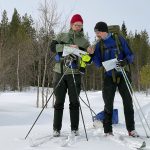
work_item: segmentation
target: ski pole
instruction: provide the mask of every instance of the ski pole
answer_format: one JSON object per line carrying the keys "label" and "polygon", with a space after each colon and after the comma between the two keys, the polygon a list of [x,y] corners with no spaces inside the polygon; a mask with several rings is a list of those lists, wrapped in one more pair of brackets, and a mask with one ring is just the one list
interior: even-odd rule
{"label": "ski pole", "polygon": [[37,117],[34,122],[30,129],[25,137],[25,140],[27,138],[34,126],[41,115],[43,111],[47,105],[49,101],[54,93],[56,89],[59,85],[64,76],[68,69],[69,68],[67,68],[64,73],[55,87],[53,91],[46,102],[46,103]]}
{"label": "ski pole", "polygon": [[83,89],[85,93],[89,107],[90,109],[92,120],[94,123],[94,117],[92,113],[90,104],[89,99],[87,95],[87,94],[85,86],[83,79],[82,77],[82,81]]}
{"label": "ski pole", "polygon": [[149,130],[150,132],[150,127],[146,119],[141,107],[139,102],[135,94],[131,84],[128,78],[124,69],[122,70],[126,78],[131,90],[136,101],[139,107],[140,111],[142,115]]}
{"label": "ski pole", "polygon": [[79,97],[84,104],[96,115],[96,114],[92,108],[90,107],[89,106],[81,97],[79,94]]}
{"label": "ski pole", "polygon": [[75,78],[72,66],[71,64],[72,62],[71,60],[70,63],[72,74],[75,87],[75,91],[77,95],[79,104],[79,106],[81,114],[83,124],[86,137],[86,138],[88,142],[88,138],[85,125],[84,119],[81,106],[80,104],[79,97],[77,90]]}
{"label": "ski pole", "polygon": [[121,67],[121,71],[125,80],[125,82],[129,91],[129,92],[131,96],[136,109],[141,122],[146,135],[148,138],[147,132],[141,117],[136,104],[134,98],[133,100],[133,95],[130,87],[127,81],[127,79]]}
{"label": "ski pole", "polygon": [[126,73],[124,71],[122,67],[121,66],[121,71],[123,75],[124,79],[128,89],[133,101],[136,109],[139,117],[141,121],[143,128],[147,137],[149,137],[147,133],[146,129],[144,125],[141,117],[136,104],[134,99],[133,98],[132,92],[134,91],[131,91],[131,86],[130,88],[131,84],[130,86],[127,80],[127,76],[125,76]]}
{"label": "ski pole", "polygon": [[[148,128],[149,128],[150,131],[150,127],[146,119],[141,107],[137,98],[134,92],[133,93],[133,94],[136,100],[141,112],[146,123]],[[124,72],[128,82],[130,86],[132,91],[133,91],[133,89],[129,80],[124,70],[122,71]]]}

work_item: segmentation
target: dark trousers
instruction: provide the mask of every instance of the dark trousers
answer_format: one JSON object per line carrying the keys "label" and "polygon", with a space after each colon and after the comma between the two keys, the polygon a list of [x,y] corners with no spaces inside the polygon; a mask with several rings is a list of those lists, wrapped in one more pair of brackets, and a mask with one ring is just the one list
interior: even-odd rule
{"label": "dark trousers", "polygon": [[[112,121],[113,105],[116,89],[118,86],[118,89],[123,101],[124,111],[126,126],[127,130],[130,131],[134,130],[135,129],[134,116],[134,112],[133,107],[132,98],[129,92],[124,79],[123,76],[120,75],[120,82],[118,84],[113,82],[113,81],[112,77],[106,76],[104,77],[103,88],[102,92],[104,101],[104,112],[105,118],[103,122],[104,131],[105,133],[112,132]],[[129,74],[127,74],[130,81],[131,81],[130,78]]]}
{"label": "dark trousers", "polygon": [[[63,113],[65,98],[67,92],[68,90],[69,100],[70,104],[69,105],[70,112],[71,130],[78,130],[79,122],[79,101],[78,97],[80,93],[81,89],[81,75],[79,74],[75,74],[75,79],[77,91],[77,94],[76,91],[75,86],[72,73],[68,75],[65,75],[61,81],[59,85],[56,89],[54,93],[56,98],[55,104],[54,107],[54,112],[53,129],[56,130],[61,130],[62,124]],[[62,75],[58,73],[55,72],[54,74],[53,81],[54,89],[55,87],[59,81]]]}

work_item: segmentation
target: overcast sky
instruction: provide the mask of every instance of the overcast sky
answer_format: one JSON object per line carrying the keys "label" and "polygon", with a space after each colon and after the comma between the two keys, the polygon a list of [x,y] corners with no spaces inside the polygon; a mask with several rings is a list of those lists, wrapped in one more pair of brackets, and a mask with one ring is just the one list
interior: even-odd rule
{"label": "overcast sky", "polygon": [[[123,21],[125,21],[125,23],[128,29],[128,33],[131,29],[131,31],[135,32],[135,30],[139,31],[146,29],[148,32],[150,37],[150,0],[55,0],[57,4],[59,12],[63,12],[62,16],[66,17],[70,12],[71,12],[70,16],[68,20],[68,24],[69,26],[69,22],[72,15],[78,13],[83,17],[84,23],[84,28],[85,32],[88,32],[90,37],[91,37],[91,40],[94,39],[94,33],[93,29],[96,23],[96,22],[103,21],[107,23],[110,25],[115,24],[122,25]],[[39,14],[38,9],[39,7],[39,3],[44,2],[44,0],[0,0],[0,10],[1,14],[4,9],[8,12],[9,20],[11,19],[10,16],[12,16],[15,7],[17,9],[20,15],[25,15],[23,14],[27,13],[32,16],[36,21],[37,19]],[[73,10],[72,12],[70,11]]]}

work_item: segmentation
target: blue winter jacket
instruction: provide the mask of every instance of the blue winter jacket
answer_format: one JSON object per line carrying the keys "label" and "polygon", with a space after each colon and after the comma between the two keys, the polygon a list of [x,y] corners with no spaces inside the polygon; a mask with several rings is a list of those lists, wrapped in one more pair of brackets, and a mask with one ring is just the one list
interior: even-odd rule
{"label": "blue winter jacket", "polygon": [[[103,50],[103,56],[101,56],[101,48],[100,43],[99,41],[96,45],[94,54],[92,59],[94,63],[97,67],[101,67],[102,65],[102,61],[106,61],[112,59],[116,58],[117,48],[116,43],[114,39],[111,35],[110,33],[107,38],[104,40],[103,41],[105,48],[105,50]],[[134,58],[133,54],[130,49],[125,39],[121,36],[119,36],[119,40],[122,48],[123,49],[118,51],[120,51],[120,55],[119,53],[118,58],[119,60],[123,60],[126,59],[129,64],[133,63],[133,58]],[[105,72],[105,75],[112,76],[112,72],[111,70],[107,72]],[[103,60],[102,59],[103,57]]]}

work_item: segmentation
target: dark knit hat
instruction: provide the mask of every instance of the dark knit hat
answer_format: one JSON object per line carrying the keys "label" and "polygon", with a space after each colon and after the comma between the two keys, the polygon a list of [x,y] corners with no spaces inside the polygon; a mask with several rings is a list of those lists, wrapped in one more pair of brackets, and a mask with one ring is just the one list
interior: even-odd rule
{"label": "dark knit hat", "polygon": [[70,24],[71,23],[72,24],[76,22],[82,22],[83,25],[83,20],[81,16],[82,15],[76,14],[71,18]]}
{"label": "dark knit hat", "polygon": [[108,27],[106,23],[104,22],[100,22],[96,23],[94,30],[95,31],[108,32]]}

